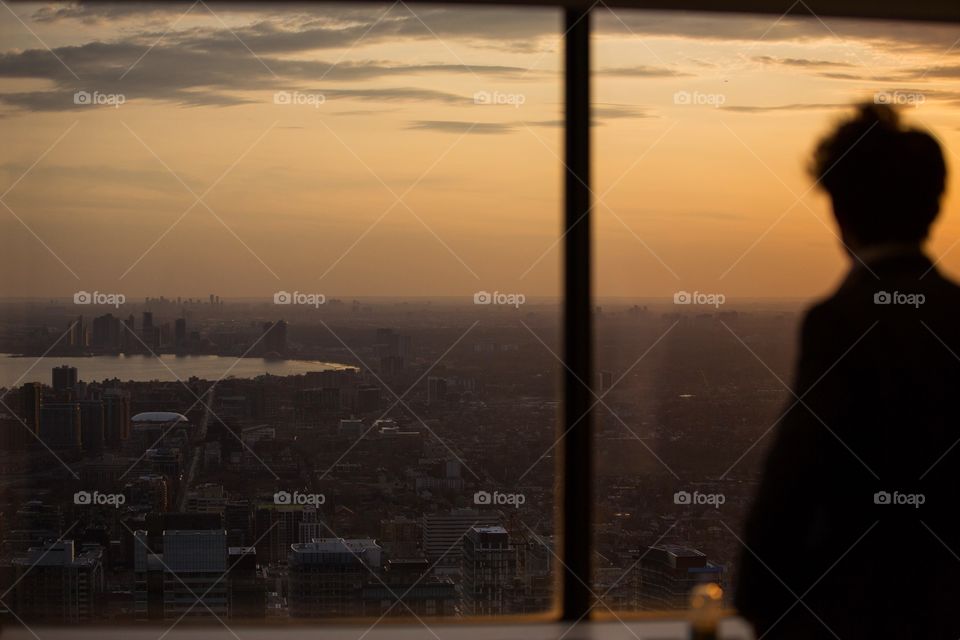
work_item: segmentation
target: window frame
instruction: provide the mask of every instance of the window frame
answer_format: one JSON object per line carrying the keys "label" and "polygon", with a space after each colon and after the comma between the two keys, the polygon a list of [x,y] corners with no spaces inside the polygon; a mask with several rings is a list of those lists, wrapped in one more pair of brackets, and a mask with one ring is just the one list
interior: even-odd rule
{"label": "window frame", "polygon": [[[505,616],[488,620],[496,624],[563,622],[610,619],[596,611],[592,588],[594,431],[592,391],[583,381],[593,381],[592,214],[590,113],[591,87],[590,48],[592,11],[599,5],[605,8],[785,16],[797,7],[814,16],[960,24],[960,4],[954,0],[912,0],[909,5],[887,0],[743,0],[527,0],[443,0],[443,5],[532,6],[563,10],[564,155],[562,353],[564,364],[560,421],[557,425],[558,434],[564,434],[557,449],[556,466],[559,494],[556,505],[561,569],[556,572],[555,608],[552,612],[525,616]],[[651,620],[676,619],[677,611],[624,613],[623,618]],[[307,0],[311,2],[332,2],[356,4],[383,0]],[[245,625],[255,628],[270,624],[244,621]],[[410,622],[396,618],[391,624]],[[421,0],[409,0],[413,3],[430,4]],[[474,617],[466,623],[482,622]]]}

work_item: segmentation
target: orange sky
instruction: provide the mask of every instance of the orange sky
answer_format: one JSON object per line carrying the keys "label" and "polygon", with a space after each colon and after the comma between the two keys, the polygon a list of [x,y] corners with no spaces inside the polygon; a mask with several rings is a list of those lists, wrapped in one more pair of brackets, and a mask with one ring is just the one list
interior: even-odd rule
{"label": "orange sky", "polygon": [[[558,295],[562,194],[560,19],[553,10],[317,5],[260,10],[251,5],[168,5],[153,9],[124,5],[18,4],[0,14],[0,134],[5,142],[0,170],[0,217],[0,296],[67,296],[80,289],[123,292],[127,295],[266,297],[279,289],[323,292],[328,296],[466,296],[479,289],[523,292],[529,297]],[[791,17],[729,17],[598,11],[594,44],[596,281],[598,296],[668,296],[678,289],[723,292],[729,297],[807,297],[825,292],[846,268],[823,195],[811,187],[802,167],[813,143],[849,102],[883,93],[907,102],[906,118],[938,133],[952,168],[960,148],[960,49],[955,28]],[[948,272],[960,277],[956,174],[931,246]],[[120,107],[73,104],[77,91],[122,99]],[[298,104],[276,104],[278,91]]]}

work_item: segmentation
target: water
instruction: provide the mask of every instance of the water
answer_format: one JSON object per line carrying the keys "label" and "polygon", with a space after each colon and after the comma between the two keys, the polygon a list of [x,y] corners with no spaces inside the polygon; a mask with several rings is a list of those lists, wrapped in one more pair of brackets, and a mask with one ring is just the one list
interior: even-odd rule
{"label": "water", "polygon": [[267,373],[279,376],[302,374],[313,371],[320,371],[343,368],[341,364],[303,360],[280,360],[257,358],[242,358],[208,355],[162,355],[158,358],[151,355],[105,355],[89,357],[15,357],[8,354],[0,354],[0,387],[8,387],[26,382],[40,382],[51,384],[51,368],[65,364],[76,367],[80,381],[89,382],[118,378],[122,381],[175,381],[178,377],[185,381],[192,376],[215,381],[225,374],[229,377],[250,378]]}

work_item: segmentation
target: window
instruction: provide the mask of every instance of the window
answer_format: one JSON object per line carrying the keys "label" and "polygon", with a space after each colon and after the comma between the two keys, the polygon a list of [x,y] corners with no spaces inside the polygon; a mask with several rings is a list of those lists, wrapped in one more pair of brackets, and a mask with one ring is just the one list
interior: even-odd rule
{"label": "window", "polygon": [[[0,126],[4,136],[0,352],[5,353],[0,406],[0,603],[9,624],[261,619],[268,621],[436,616],[459,618],[547,612],[564,584],[561,612],[569,619],[686,607],[691,586],[705,578],[733,585],[737,531],[762,458],[765,434],[788,395],[798,308],[843,272],[827,211],[803,174],[801,160],[829,114],[856,97],[903,103],[916,122],[952,139],[951,29],[942,26],[852,22],[798,14],[752,17],[594,9],[593,67],[586,66],[591,24],[581,12],[539,8],[412,7],[394,5],[11,5],[1,19]],[[955,270],[947,215],[936,248],[947,271]],[[566,40],[566,130],[560,80]],[[913,17],[959,18],[923,7]],[[587,131],[594,135],[592,183]]]}
{"label": "window", "polygon": [[[726,586],[726,605],[732,604],[742,523],[755,491],[773,426],[792,401],[793,372],[801,311],[838,286],[849,266],[826,197],[814,187],[805,166],[817,139],[857,101],[901,104],[905,121],[940,135],[948,164],[956,160],[957,130],[953,121],[955,84],[947,69],[957,29],[940,25],[818,19],[798,5],[788,16],[722,16],[618,10],[598,11],[594,30],[596,250],[595,269],[597,393],[602,399],[596,411],[596,593],[603,596],[602,613],[686,608],[693,584],[713,580]],[[957,277],[960,257],[955,251],[957,175],[954,171],[931,247],[941,269]]]}
{"label": "window", "polygon": [[0,126],[7,141],[4,166],[3,351],[3,598],[12,621],[70,623],[206,620],[497,616],[542,613],[553,608],[555,553],[553,440],[558,406],[559,234],[562,112],[558,10],[378,5],[14,6],[5,12]]}

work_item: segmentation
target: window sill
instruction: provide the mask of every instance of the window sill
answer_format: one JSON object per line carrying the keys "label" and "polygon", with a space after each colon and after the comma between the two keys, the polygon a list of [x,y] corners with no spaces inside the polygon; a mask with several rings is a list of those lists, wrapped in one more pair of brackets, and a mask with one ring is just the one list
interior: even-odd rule
{"label": "window sill", "polygon": [[[238,623],[232,632],[220,624],[197,626],[181,623],[164,636],[164,640],[268,640],[297,640],[316,639],[320,630],[324,640],[466,640],[620,640],[686,640],[690,637],[687,623],[678,620],[581,622],[571,630],[566,623],[486,624],[427,623],[430,629],[414,620],[411,624],[379,623],[370,631],[370,624],[279,626],[251,626]],[[45,640],[155,640],[169,627],[162,625],[127,627],[67,626],[57,627],[31,626],[30,630],[21,625],[9,625],[3,631],[3,640],[36,640],[37,636]],[[727,618],[720,623],[720,640],[752,640],[753,633],[741,618]]]}

